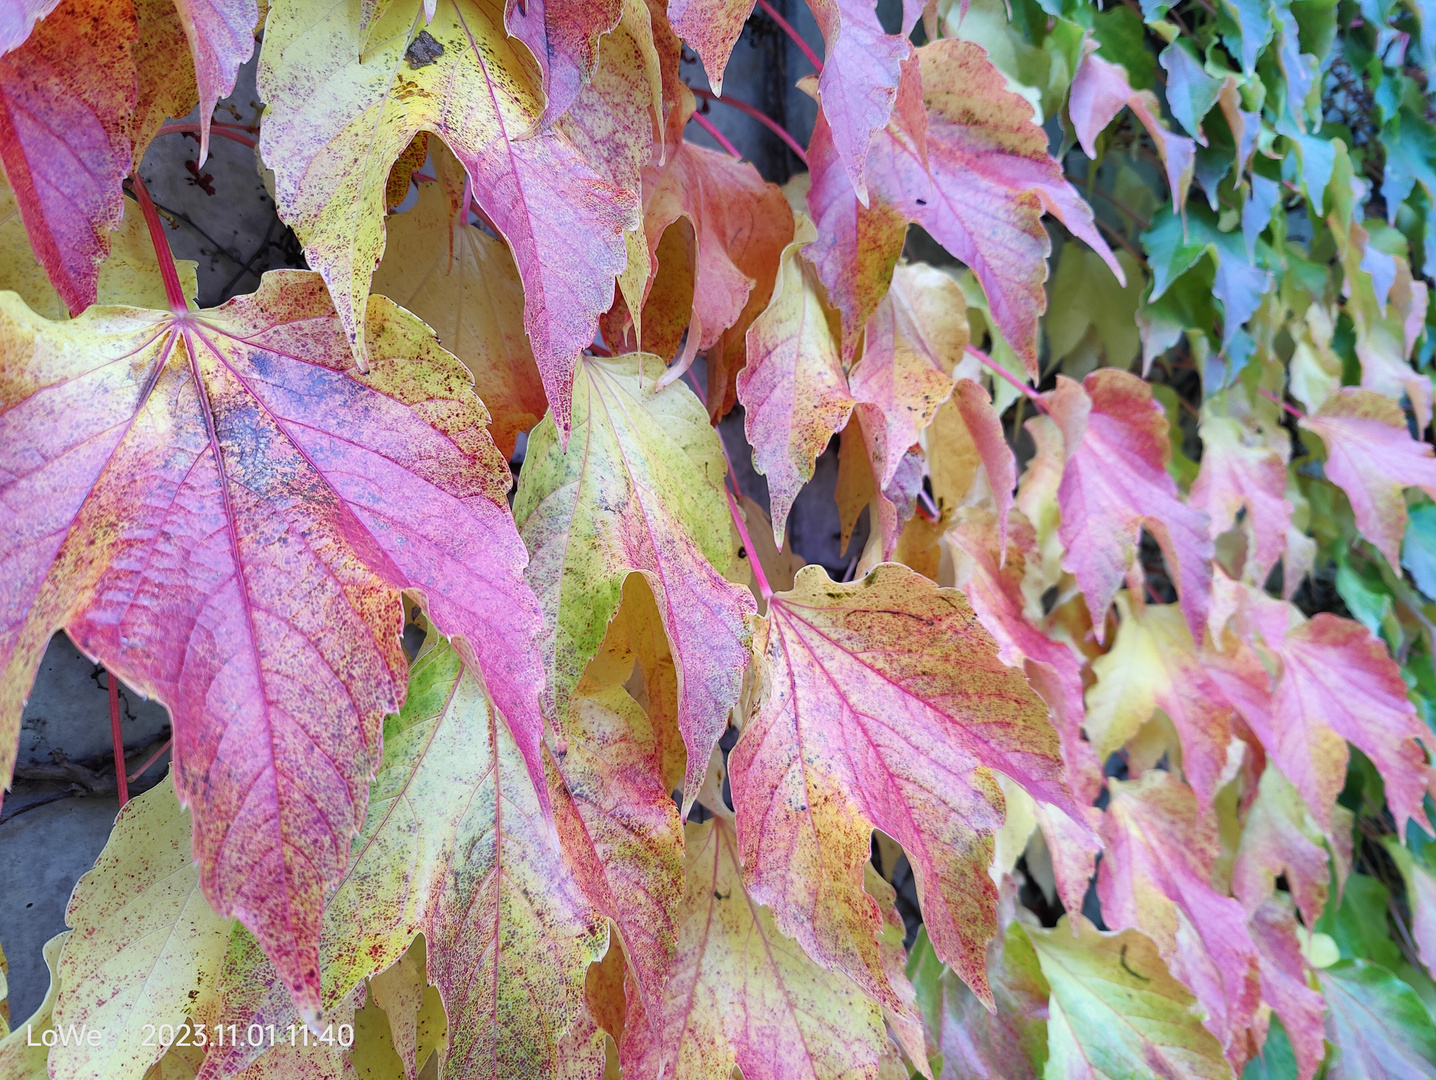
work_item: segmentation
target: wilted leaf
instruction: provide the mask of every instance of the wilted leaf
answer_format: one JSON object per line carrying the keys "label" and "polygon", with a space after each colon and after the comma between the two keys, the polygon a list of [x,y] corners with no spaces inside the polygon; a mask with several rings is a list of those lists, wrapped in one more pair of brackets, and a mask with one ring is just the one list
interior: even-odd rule
{"label": "wilted leaf", "polygon": [[164,1055],[165,1046],[145,1037],[145,1025],[181,1025],[192,1013],[196,989],[215,986],[228,939],[231,922],[216,915],[200,891],[200,869],[192,860],[190,814],[181,808],[168,779],[125,805],[94,868],[78,881],[65,914],[72,931],[57,969],[61,988],[54,1004],[54,1024],[103,1032],[99,1046],[85,1040],[54,1047],[48,1064],[54,1080],[79,1080],[99,1076],[121,1080],[137,1080]]}
{"label": "wilted leaf", "polygon": [[118,308],[97,309],[65,324],[39,320],[13,297],[0,308],[0,339],[12,377],[4,402],[7,504],[26,508],[4,519],[4,605],[0,774],[11,774],[22,703],[49,637],[60,626],[126,683],[169,706],[175,727],[176,790],[195,815],[195,847],[206,897],[220,914],[235,914],[261,938],[307,1017],[319,1011],[318,930],[325,890],[343,873],[379,752],[382,717],[402,702],[405,680],[399,589],[419,591],[436,626],[460,636],[513,724],[533,771],[538,775],[538,607],[520,576],[526,557],[504,500],[510,473],[483,428],[488,419],[459,363],[439,348],[421,323],[381,297],[369,304],[368,333],[386,358],[359,376],[322,283],[316,275],[286,270],[265,275],[259,292],[212,311],[185,314]]}
{"label": "wilted leaf", "polygon": [[550,673],[548,697],[563,728],[574,686],[602,640],[629,573],[642,573],[653,591],[678,666],[679,726],[689,751],[685,798],[690,805],[739,691],[747,661],[748,615],[755,609],[746,589],[722,577],[732,558],[732,532],[723,491],[724,462],[720,443],[700,402],[681,384],[658,390],[653,379],[662,363],[652,355],[635,354],[611,360],[586,358],[576,372],[573,411],[575,437],[564,451],[551,419],[533,432],[513,509],[533,558],[527,573],[538,594],[545,614],[544,663]]}
{"label": "wilted leaf", "polygon": [[1210,601],[1212,548],[1206,514],[1185,504],[1165,467],[1170,454],[1166,420],[1147,383],[1121,370],[1101,369],[1089,375],[1082,385],[1059,375],[1057,388],[1048,395],[1048,409],[1063,432],[1067,458],[1058,495],[1061,512],[1060,538],[1066,550],[1062,566],[1074,575],[1083,591],[1098,641],[1103,641],[1106,615],[1111,599],[1137,555],[1137,545],[1143,528],[1157,539],[1180,597],[1182,610],[1195,641],[1202,640]]}
{"label": "wilted leaf", "polygon": [[637,193],[617,188],[555,128],[525,137],[543,113],[543,98],[523,46],[505,35],[502,9],[490,0],[443,0],[425,30],[417,27],[418,0],[389,4],[371,29],[366,50],[357,11],[350,4],[318,9],[297,0],[277,0],[268,16],[257,82],[267,105],[260,152],[275,167],[278,211],[304,244],[309,264],[324,275],[357,359],[367,355],[362,323],[369,278],[384,249],[383,199],[390,167],[420,130],[437,133],[467,168],[477,203],[509,244],[525,286],[525,325],[559,430],[568,431],[571,384],[579,353],[593,341],[599,314],[610,307],[614,280],[628,262],[623,232],[637,222]]}
{"label": "wilted leaf", "polygon": [[736,1064],[746,1080],[784,1080],[798,1076],[827,1080],[875,1074],[886,1043],[879,1008],[840,974],[825,972],[779,931],[770,912],[744,891],[733,827],[720,818],[686,826],[686,896],[679,914],[679,938],[673,978],[662,998],[645,1009],[631,993],[621,1055],[624,1077],[647,1080],[728,1080]]}
{"label": "wilted leaf", "polygon": [[1038,798],[1076,812],[1064,784],[1058,744],[1043,707],[1019,672],[1000,664],[996,645],[980,626],[962,597],[897,564],[883,564],[861,581],[839,585],[813,565],[799,571],[793,592],[774,597],[755,643],[763,665],[759,701],[728,761],[746,880],[753,898],[772,907],[777,923],[823,966],[845,971],[891,1007],[901,1008],[887,982],[875,943],[882,915],[861,886],[874,826],[901,843],[912,865],[927,927],[937,951],[986,1000],[986,948],[996,928],[994,887],[987,871],[1004,806],[993,772],[1003,773]]}
{"label": "wilted leaf", "polygon": [[1026,929],[1051,990],[1046,1080],[1146,1080],[1154,1076],[1170,1080],[1230,1080],[1232,1072],[1216,1039],[1203,1026],[1198,1005],[1186,988],[1169,974],[1151,940],[1133,929],[1120,933],[1101,933],[1079,915],[1075,935],[1066,916],[1051,930]]}
{"label": "wilted leaf", "polygon": [[1105,850],[1098,874],[1098,891],[1104,919],[1111,927],[1138,929],[1151,938],[1174,977],[1191,989],[1207,1014],[1206,1027],[1220,1039],[1234,1065],[1244,1063],[1243,1035],[1259,1004],[1258,951],[1247,928],[1245,912],[1236,900],[1216,892],[1209,882],[1220,848],[1214,816],[1201,814],[1193,792],[1166,772],[1150,771],[1137,782],[1108,781],[1112,797],[1104,823]]}

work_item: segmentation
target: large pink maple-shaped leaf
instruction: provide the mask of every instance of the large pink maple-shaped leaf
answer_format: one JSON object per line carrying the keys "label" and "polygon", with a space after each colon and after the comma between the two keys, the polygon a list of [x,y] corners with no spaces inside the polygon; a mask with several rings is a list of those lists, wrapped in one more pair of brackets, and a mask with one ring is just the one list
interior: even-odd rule
{"label": "large pink maple-shaped leaf", "polygon": [[808,200],[823,239],[812,257],[834,303],[843,311],[845,335],[864,325],[901,250],[907,222],[917,222],[978,276],[997,328],[1037,376],[1037,323],[1047,303],[1044,290],[1050,241],[1041,220],[1044,212],[1054,214],[1075,234],[1101,254],[1120,281],[1126,278],[1095,226],[1091,211],[1064,178],[1059,164],[1048,155],[1046,135],[1035,122],[1029,102],[1005,88],[1005,80],[978,44],[945,38],[917,49],[914,60],[904,62],[891,122],[873,138],[867,165],[868,201],[864,204],[844,171],[832,128],[820,116],[808,154],[813,178]]}
{"label": "large pink maple-shaped leaf", "polygon": [[318,275],[290,271],[267,274],[258,293],[210,311],[183,314],[97,307],[71,323],[50,323],[32,314],[12,293],[0,298],[0,345],[10,377],[0,395],[0,553],[0,774],[11,775],[22,705],[49,636],[60,627],[118,677],[168,706],[174,721],[176,787],[195,815],[194,841],[206,895],[218,912],[237,915],[265,945],[307,1017],[319,1009],[318,927],[326,891],[344,870],[380,750],[382,719],[403,701],[406,677],[399,590],[419,591],[436,626],[455,635],[505,713],[534,776],[541,777],[537,603],[521,577],[527,558],[506,504],[509,471],[484,428],[488,418],[461,363],[438,347],[424,324],[380,296],[370,299],[366,329],[380,357],[365,376],[353,370],[347,339]]}
{"label": "large pink maple-shaped leaf", "polygon": [[1207,1012],[1206,1027],[1219,1039],[1236,1068],[1242,1067],[1245,1050],[1244,1034],[1259,1004],[1259,953],[1248,930],[1245,912],[1236,900],[1218,893],[1211,886],[1212,869],[1221,849],[1214,815],[1201,814],[1194,793],[1167,772],[1151,771],[1135,782],[1108,781],[1112,796],[1103,824],[1106,849],[1099,867],[1097,888],[1104,919],[1114,929],[1137,928],[1153,939],[1173,975],[1190,988]]}
{"label": "large pink maple-shaped leaf", "polygon": [[0,159],[35,254],[72,315],[95,302],[99,264],[109,252],[109,232],[121,224],[124,200],[120,184],[132,167],[131,118],[139,100],[131,46],[140,34],[132,0],[64,0],[38,24],[20,47],[0,57]]}
{"label": "large pink maple-shaped leaf", "polygon": [[1047,407],[1063,433],[1068,455],[1057,497],[1061,511],[1060,536],[1065,549],[1062,566],[1074,575],[1084,594],[1098,640],[1104,640],[1106,614],[1112,598],[1136,556],[1140,534],[1144,528],[1156,538],[1178,590],[1182,609],[1196,643],[1202,641],[1210,601],[1213,545],[1208,533],[1208,515],[1185,504],[1165,467],[1171,451],[1164,414],[1146,382],[1126,372],[1106,367],[1089,374],[1082,385],[1059,375],[1057,388],[1046,396]]}
{"label": "large pink maple-shaped leaf", "polygon": [[1318,413],[1303,418],[1301,425],[1315,432],[1327,448],[1326,475],[1348,495],[1359,531],[1383,554],[1391,566],[1400,567],[1401,545],[1408,517],[1403,489],[1416,486],[1436,498],[1436,458],[1430,445],[1411,439],[1400,405],[1367,389],[1344,388],[1335,392]]}
{"label": "large pink maple-shaped leaf", "polygon": [[874,826],[900,842],[912,864],[929,934],[938,953],[987,1001],[986,946],[996,929],[996,891],[987,871],[1005,806],[994,772],[1010,777],[1038,799],[1078,813],[1063,782],[1059,746],[1043,706],[1019,671],[1006,667],[960,593],[943,588],[899,564],[882,564],[860,582],[834,583],[819,566],[800,569],[792,591],[772,597],[766,623],[755,637],[763,663],[758,703],[730,757],[729,775],[748,890],[819,964],[846,972],[892,1008],[902,1009],[883,970],[877,943],[883,917],[862,883]]}

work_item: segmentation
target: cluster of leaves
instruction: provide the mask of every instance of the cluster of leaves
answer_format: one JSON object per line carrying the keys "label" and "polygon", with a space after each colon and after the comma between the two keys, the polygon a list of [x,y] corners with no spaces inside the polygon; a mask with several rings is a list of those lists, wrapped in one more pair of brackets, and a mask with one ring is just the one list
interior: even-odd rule
{"label": "cluster of leaves", "polygon": [[[0,684],[0,772],[11,775],[23,702],[55,630],[172,713],[173,778],[127,805],[50,946],[51,995],[0,1047],[0,1077],[404,1077],[847,1078],[1424,1077],[1436,1074],[1436,853],[1427,812],[1436,688],[1436,459],[1429,444],[1436,229],[1436,10],[1380,0],[1157,0],[1099,10],[1086,0],[907,2],[890,28],[864,0],[809,0],[825,42],[807,172],[780,190],[742,162],[683,139],[696,102],[678,74],[685,43],[716,88],[752,4],[744,1],[271,0],[262,18],[260,159],[312,270],[269,273],[256,293],[204,311],[136,172],[129,207],[122,184],[160,132],[253,139],[208,118],[254,47],[255,0],[12,0],[0,22],[0,198]],[[835,436],[842,529],[870,528],[844,582],[784,549],[790,510]],[[739,491],[714,425],[738,405],[772,515]],[[900,873],[913,881],[923,928],[909,937],[894,902]],[[961,267],[904,261],[926,234]],[[424,631],[414,658],[400,645],[406,620]],[[701,354],[703,398],[684,379]]]}

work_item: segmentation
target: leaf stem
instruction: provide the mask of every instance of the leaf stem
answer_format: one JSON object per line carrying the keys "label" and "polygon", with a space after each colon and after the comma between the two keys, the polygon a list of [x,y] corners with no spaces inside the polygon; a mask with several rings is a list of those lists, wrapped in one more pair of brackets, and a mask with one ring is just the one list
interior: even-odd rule
{"label": "leaf stem", "polygon": [[[742,112],[757,120],[780,137],[806,168],[808,163],[805,151],[793,136],[775,121],[750,104],[730,97],[721,97],[706,90],[690,87],[691,91],[700,98],[725,104]],[[696,118],[701,114],[695,113]]]}
{"label": "leaf stem", "polygon": [[762,9],[765,14],[780,27],[820,75],[823,69],[823,64],[812,49],[791,24],[766,0],[757,0],[757,6]]}
{"label": "leaf stem", "polygon": [[172,311],[179,316],[187,313],[187,305],[169,244],[155,206],[138,169],[132,175],[132,185],[145,219],[156,255],[167,298]]}
{"label": "leaf stem", "polygon": [[113,670],[107,669],[107,675],[111,729],[119,805],[123,807],[129,799],[124,748],[121,735],[117,677]]}
{"label": "leaf stem", "polygon": [[698,124],[726,150],[727,150],[734,159],[741,161],[744,157],[729,140],[703,115],[696,111],[691,115],[690,119]]}
{"label": "leaf stem", "polygon": [[1047,410],[1040,394],[1032,387],[1016,378],[1012,373],[992,359],[989,355],[968,343],[966,350],[992,371],[1018,390],[1031,400],[1039,411],[1045,413]]}
{"label": "leaf stem", "polygon": [[173,743],[173,736],[171,736],[141,765],[131,772],[128,777],[129,782],[136,781],[155,764],[164,753],[170,749]]}
{"label": "leaf stem", "polygon": [[1265,388],[1262,388],[1258,390],[1260,394],[1281,407],[1292,416],[1298,420],[1304,420],[1308,417],[1304,413],[1288,403],[1284,400]]}
{"label": "leaf stem", "polygon": [[762,567],[744,519],[732,492],[725,487],[730,513],[737,527],[749,563],[761,595],[765,602],[771,601],[773,593]]}
{"label": "leaf stem", "polygon": [[[257,147],[257,140],[243,128],[216,123],[211,123],[210,134],[219,136],[252,148]],[[159,134],[183,134],[200,135],[202,125],[187,123],[167,123],[160,128]]]}

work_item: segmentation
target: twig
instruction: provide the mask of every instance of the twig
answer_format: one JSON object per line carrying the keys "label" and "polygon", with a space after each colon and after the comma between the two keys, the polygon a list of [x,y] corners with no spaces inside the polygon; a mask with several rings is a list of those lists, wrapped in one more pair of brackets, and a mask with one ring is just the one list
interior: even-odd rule
{"label": "twig", "polygon": [[725,149],[736,160],[742,161],[743,156],[725,136],[704,116],[700,113],[695,111],[691,116],[691,120],[697,123]]}
{"label": "twig", "polygon": [[[252,148],[257,147],[257,139],[246,133],[246,129],[212,122],[210,130],[211,135],[216,135]],[[158,134],[176,134],[199,135],[201,131],[201,125],[190,123],[167,123],[160,128]]]}
{"label": "twig", "polygon": [[1033,388],[1027,384],[1020,381],[983,351],[969,344],[965,349],[983,364],[1018,390],[1031,400],[1039,411],[1046,413],[1047,409],[1040,394]]}
{"label": "twig", "polygon": [[753,106],[731,97],[722,97],[700,88],[690,88],[696,96],[706,100],[720,102],[736,109],[757,120],[780,137],[806,168],[808,163],[805,151],[793,136],[775,121]]}

